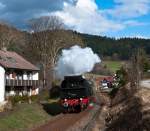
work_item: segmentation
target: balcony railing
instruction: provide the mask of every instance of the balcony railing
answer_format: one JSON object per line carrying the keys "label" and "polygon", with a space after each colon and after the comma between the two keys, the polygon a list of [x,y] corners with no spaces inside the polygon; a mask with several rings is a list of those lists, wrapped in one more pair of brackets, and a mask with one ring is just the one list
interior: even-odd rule
{"label": "balcony railing", "polygon": [[39,85],[39,81],[37,80],[18,80],[6,79],[6,86],[38,86]]}

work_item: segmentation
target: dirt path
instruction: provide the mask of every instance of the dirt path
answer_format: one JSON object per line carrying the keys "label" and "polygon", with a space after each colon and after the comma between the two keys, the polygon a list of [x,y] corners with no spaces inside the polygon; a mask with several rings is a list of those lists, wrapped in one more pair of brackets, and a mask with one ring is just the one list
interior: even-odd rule
{"label": "dirt path", "polygon": [[85,116],[88,112],[89,111],[85,111],[83,112],[82,112],[78,114],[74,113],[75,114],[65,114],[60,117],[57,118],[51,121],[50,121],[44,125],[41,126],[33,130],[34,131],[64,131],[66,130],[71,126],[77,121],[81,119],[81,117]]}
{"label": "dirt path", "polygon": [[94,109],[86,109],[86,110],[79,113],[66,114],[62,114],[61,116],[54,118],[56,119],[51,120],[45,124],[32,130],[33,131],[64,131],[68,130],[75,131],[79,131],[85,128],[83,127],[86,126],[93,118],[99,109],[99,106],[95,106]]}

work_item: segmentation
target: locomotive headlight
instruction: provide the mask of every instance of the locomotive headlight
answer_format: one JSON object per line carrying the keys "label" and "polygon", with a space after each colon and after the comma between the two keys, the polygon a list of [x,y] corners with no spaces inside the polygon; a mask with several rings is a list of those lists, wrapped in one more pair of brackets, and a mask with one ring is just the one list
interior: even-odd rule
{"label": "locomotive headlight", "polygon": [[66,101],[63,105],[64,107],[68,107],[68,103]]}
{"label": "locomotive headlight", "polygon": [[84,99],[80,98],[81,101]]}
{"label": "locomotive headlight", "polygon": [[64,99],[65,103],[67,100],[68,99]]}

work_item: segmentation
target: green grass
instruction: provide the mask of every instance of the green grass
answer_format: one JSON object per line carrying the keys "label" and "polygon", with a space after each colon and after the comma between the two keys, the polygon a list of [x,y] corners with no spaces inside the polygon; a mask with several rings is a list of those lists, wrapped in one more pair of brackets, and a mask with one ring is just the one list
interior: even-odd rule
{"label": "green grass", "polygon": [[107,66],[107,68],[113,72],[116,72],[116,70],[120,69],[120,68],[123,64],[125,62],[119,61],[103,61],[103,64]]}
{"label": "green grass", "polygon": [[44,111],[42,106],[38,104],[34,103],[35,104],[23,104],[17,105],[13,111],[9,113],[9,115],[4,116],[0,117],[0,131],[17,131],[15,130],[19,131],[23,131],[38,125],[43,123],[51,118],[51,115],[50,115]]}

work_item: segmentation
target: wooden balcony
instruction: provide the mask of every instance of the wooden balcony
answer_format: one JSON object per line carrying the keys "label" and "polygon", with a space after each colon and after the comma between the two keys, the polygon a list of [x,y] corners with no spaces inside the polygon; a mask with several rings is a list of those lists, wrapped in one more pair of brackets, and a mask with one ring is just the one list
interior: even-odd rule
{"label": "wooden balcony", "polygon": [[37,80],[18,80],[6,79],[6,86],[38,86],[39,85],[39,81]]}

